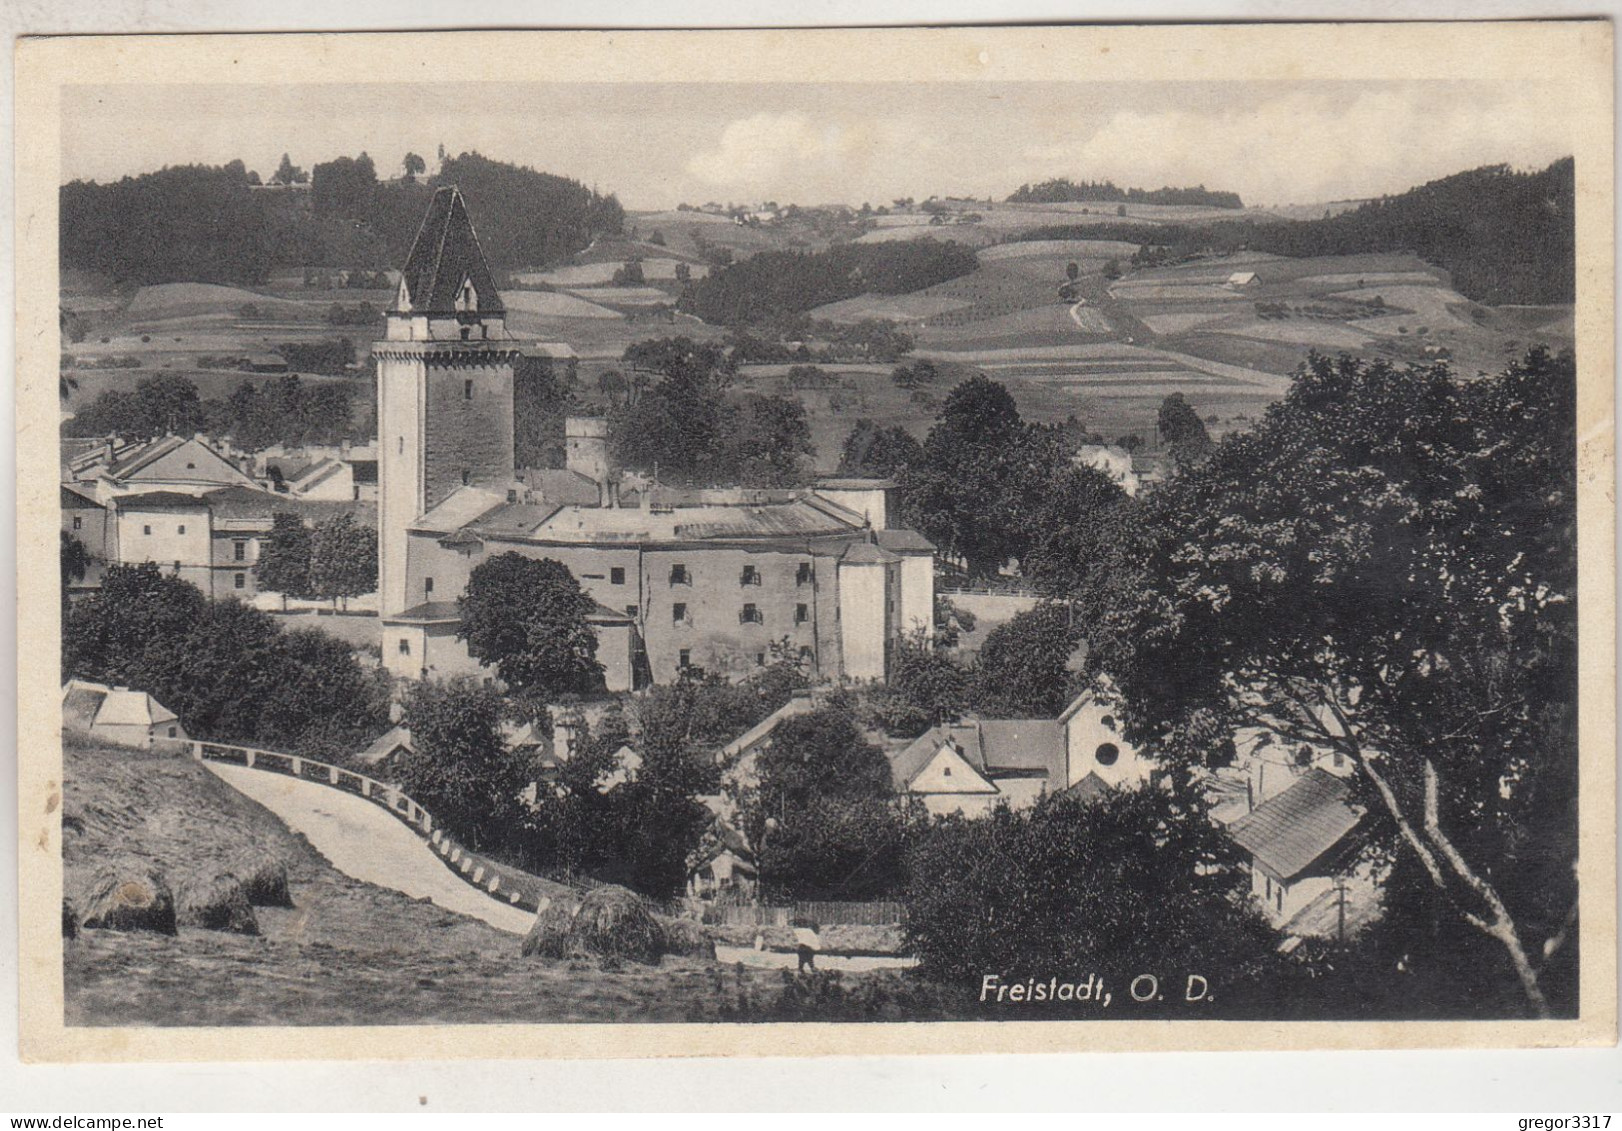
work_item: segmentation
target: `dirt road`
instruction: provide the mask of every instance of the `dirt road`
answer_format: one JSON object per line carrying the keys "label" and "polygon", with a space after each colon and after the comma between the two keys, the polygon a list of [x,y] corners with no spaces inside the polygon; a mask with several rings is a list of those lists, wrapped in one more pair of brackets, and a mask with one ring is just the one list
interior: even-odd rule
{"label": "dirt road", "polygon": [[396,818],[369,801],[315,783],[254,769],[212,762],[206,767],[240,792],[275,813],[291,829],[300,834],[338,870],[354,878],[431,901],[442,908],[479,919],[501,930],[520,935],[527,933],[535,915],[492,899],[457,877],[418,836]]}

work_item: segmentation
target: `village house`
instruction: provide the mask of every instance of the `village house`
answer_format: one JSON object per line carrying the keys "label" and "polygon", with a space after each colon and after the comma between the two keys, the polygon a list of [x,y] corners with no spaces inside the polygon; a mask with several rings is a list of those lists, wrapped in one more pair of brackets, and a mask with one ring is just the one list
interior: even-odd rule
{"label": "village house", "polygon": [[147,692],[72,679],[63,688],[63,724],[67,729],[108,743],[135,748],[149,749],[187,742],[188,737],[176,714],[161,704]]}
{"label": "village house", "polygon": [[[933,546],[914,532],[890,527],[886,482],[839,480],[800,491],[702,493],[680,500],[649,487],[627,498],[609,464],[607,425],[590,417],[567,423],[565,492],[558,480],[522,481],[515,467],[515,374],[528,364],[527,347],[506,335],[504,309],[458,190],[448,187],[437,191],[403,271],[383,341],[376,343],[380,432],[380,597],[385,665],[410,678],[482,671],[457,638],[458,604],[472,570],[489,557],[509,552],[561,561],[598,605],[590,620],[611,691],[670,681],[695,665],[739,676],[764,665],[782,639],[820,679],[883,680],[895,642],[914,624],[928,630],[933,618]],[[596,486],[590,502],[565,502],[560,496],[583,491],[581,478]]]}
{"label": "village house", "polygon": [[932,815],[984,816],[1001,803],[1015,810],[1028,807],[1045,795],[1067,792],[1087,800],[1110,789],[1131,787],[1149,779],[1154,764],[1123,738],[1111,707],[1090,690],[1077,697],[1057,719],[973,719],[934,727],[890,758],[895,790],[918,797]]}
{"label": "village house", "polygon": [[261,485],[294,498],[328,502],[349,501],[375,502],[377,497],[378,457],[376,444],[355,445],[345,442],[337,445],[274,446],[255,454],[254,464]]}
{"label": "village house", "polygon": [[1345,913],[1336,903],[1344,905],[1355,864],[1356,832],[1363,814],[1352,802],[1349,782],[1315,766],[1305,770],[1293,783],[1228,826],[1228,836],[1249,855],[1252,891],[1271,923],[1288,934],[1327,935],[1330,922]]}
{"label": "village house", "polygon": [[88,559],[84,577],[70,584],[73,592],[99,588],[108,563],[113,557],[114,540],[108,507],[84,488],[63,484],[60,491],[61,530],[84,546]]}
{"label": "village house", "polygon": [[[234,486],[197,494],[168,490],[109,496],[105,509],[109,537],[103,543],[106,561],[119,564],[155,563],[164,572],[190,582],[212,598],[236,597],[247,601],[260,591],[255,569],[278,512],[292,513],[312,525],[340,513],[351,513],[364,525],[371,521],[370,507],[359,503],[316,503],[292,499],[252,487]],[[76,510],[71,517],[64,511],[65,519],[94,517]]]}
{"label": "village house", "polygon": [[1140,479],[1134,466],[1133,455],[1125,449],[1114,445],[1085,444],[1079,446],[1071,460],[1076,467],[1094,467],[1123,489],[1128,496],[1136,496],[1141,485]]}
{"label": "village house", "polygon": [[198,494],[228,486],[257,487],[257,482],[226,453],[203,437],[170,435],[144,443],[120,447],[111,441],[69,461],[64,471],[64,481],[88,491],[104,502],[118,495],[156,491]]}

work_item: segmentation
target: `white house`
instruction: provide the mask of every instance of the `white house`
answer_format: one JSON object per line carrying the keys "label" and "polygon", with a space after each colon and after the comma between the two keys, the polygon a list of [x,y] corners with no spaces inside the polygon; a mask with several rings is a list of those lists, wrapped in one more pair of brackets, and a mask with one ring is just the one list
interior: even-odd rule
{"label": "white house", "polygon": [[136,748],[148,749],[186,742],[189,738],[175,713],[164,706],[148,693],[124,687],[115,687],[74,679],[63,687],[63,724],[65,728],[112,744]]}
{"label": "white house", "polygon": [[1252,285],[1258,281],[1257,273],[1251,271],[1232,272],[1225,284],[1230,287],[1246,287]]}
{"label": "white house", "polygon": [[1252,891],[1274,925],[1286,930],[1314,906],[1329,897],[1352,870],[1353,834],[1362,819],[1362,810],[1352,803],[1349,783],[1322,769],[1312,766],[1290,786],[1229,826],[1228,835],[1251,856]]}
{"label": "white house", "polygon": [[1135,468],[1132,454],[1125,449],[1114,445],[1087,444],[1079,447],[1071,460],[1076,467],[1092,467],[1100,471],[1123,489],[1128,496],[1136,496],[1141,485],[1141,480]]}

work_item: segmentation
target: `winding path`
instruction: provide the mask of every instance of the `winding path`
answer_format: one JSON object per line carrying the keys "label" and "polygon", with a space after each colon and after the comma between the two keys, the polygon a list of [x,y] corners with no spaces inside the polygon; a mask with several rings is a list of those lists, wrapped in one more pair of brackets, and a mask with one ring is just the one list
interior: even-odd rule
{"label": "winding path", "polygon": [[337,869],[350,877],[417,898],[427,898],[444,909],[479,919],[503,931],[523,936],[530,928],[535,915],[486,896],[454,874],[421,837],[377,804],[318,783],[246,767],[207,761],[204,765],[229,785],[278,816],[291,829],[300,834]]}

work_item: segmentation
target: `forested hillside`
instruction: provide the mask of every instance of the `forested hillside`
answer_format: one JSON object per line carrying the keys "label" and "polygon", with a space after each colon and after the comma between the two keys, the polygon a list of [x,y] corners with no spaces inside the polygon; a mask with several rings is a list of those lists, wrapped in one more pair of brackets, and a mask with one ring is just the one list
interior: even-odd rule
{"label": "forested hillside", "polygon": [[1223,221],[1209,224],[1067,225],[1028,230],[1017,237],[1022,240],[1081,238],[1128,240],[1175,255],[1206,250],[1229,251],[1243,248],[1293,256],[1322,256],[1410,250],[1451,273],[1454,289],[1474,300],[1488,304],[1573,302],[1575,289],[1574,162],[1568,157],[1538,172],[1517,172],[1506,166],[1485,167],[1450,176],[1333,216],[1307,221]]}
{"label": "forested hillside", "polygon": [[1056,178],[1036,185],[1024,184],[1007,198],[1009,203],[1113,202],[1164,205],[1201,206],[1237,209],[1244,207],[1240,196],[1234,192],[1206,189],[1204,185],[1187,188],[1165,187],[1159,189],[1121,188],[1109,181],[1075,183],[1066,178]]}
{"label": "forested hillside", "polygon": [[763,252],[692,283],[683,293],[678,308],[709,323],[736,326],[769,322],[866,293],[905,294],[969,274],[979,265],[975,251],[956,242],[921,239],[873,244],[842,244],[821,252]]}
{"label": "forested hillside", "polygon": [[120,283],[148,284],[183,281],[246,285],[262,284],[274,268],[311,266],[375,269],[398,265],[405,258],[435,186],[457,183],[464,191],[485,252],[496,270],[552,264],[586,247],[596,236],[620,232],[624,212],[613,195],[602,195],[573,180],[469,153],[445,159],[437,178],[379,180],[373,160],[364,154],[315,165],[308,188],[265,185],[238,160],[222,167],[178,166],[108,184],[74,181],[59,190],[62,267],[103,273]]}

